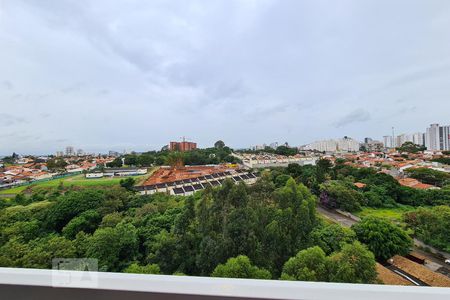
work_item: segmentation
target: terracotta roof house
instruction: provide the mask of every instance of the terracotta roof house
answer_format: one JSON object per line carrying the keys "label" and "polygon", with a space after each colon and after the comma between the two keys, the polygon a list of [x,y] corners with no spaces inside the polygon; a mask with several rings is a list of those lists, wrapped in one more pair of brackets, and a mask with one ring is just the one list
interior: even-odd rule
{"label": "terracotta roof house", "polygon": [[429,189],[436,188],[435,186],[428,184],[421,183],[421,182],[413,178],[404,178],[398,180],[401,185],[417,189]]}
{"label": "terracotta roof house", "polygon": [[367,186],[366,185],[366,184],[359,182],[354,183],[355,186],[361,189]]}

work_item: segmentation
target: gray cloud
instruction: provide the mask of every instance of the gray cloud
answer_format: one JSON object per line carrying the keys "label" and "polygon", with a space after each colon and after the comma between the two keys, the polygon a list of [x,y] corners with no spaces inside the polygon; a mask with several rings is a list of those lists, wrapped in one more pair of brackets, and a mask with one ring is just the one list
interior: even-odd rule
{"label": "gray cloud", "polygon": [[5,80],[1,82],[1,86],[7,90],[13,90],[14,86],[13,85],[10,81],[6,80]]}
{"label": "gray cloud", "polygon": [[334,123],[336,127],[342,127],[347,126],[353,123],[355,123],[366,122],[370,120],[371,116],[369,112],[363,109],[358,109],[351,112],[338,120]]}
{"label": "gray cloud", "polygon": [[107,89],[101,89],[97,91],[97,95],[102,96],[107,95],[111,92]]}
{"label": "gray cloud", "polygon": [[2,136],[1,152],[52,152],[64,148],[66,142],[89,151],[106,151],[113,147],[141,151],[159,148],[170,140],[185,135],[207,147],[220,138],[233,147],[243,147],[264,142],[276,141],[299,145],[319,139],[348,135],[360,139],[366,136],[379,138],[389,132],[392,126],[406,132],[424,131],[426,126],[433,122],[448,123],[450,68],[450,2],[438,0],[349,0],[337,2],[330,0],[281,1],[269,0],[254,1],[232,0],[116,1],[112,2],[80,0],[42,1],[19,0],[2,2],[2,12],[0,69],[5,71],[7,78],[0,80],[0,131],[19,132],[24,136],[41,136],[41,144],[29,139],[20,140],[12,136]]}
{"label": "gray cloud", "polygon": [[276,116],[276,115],[284,113],[289,108],[287,104],[282,103],[266,106],[260,106],[251,108],[247,113],[248,120],[251,122],[259,121],[263,120],[267,120]]}
{"label": "gray cloud", "polygon": [[11,114],[4,113],[0,113],[0,125],[3,126],[11,126],[17,124],[26,122],[26,120],[24,118],[11,115]]}
{"label": "gray cloud", "polygon": [[69,140],[65,139],[58,139],[54,141],[58,142],[66,142]]}
{"label": "gray cloud", "polygon": [[240,98],[244,96],[248,93],[247,88],[241,79],[235,81],[223,82],[218,84],[215,86],[207,88],[207,95],[213,99],[234,98]]}
{"label": "gray cloud", "polygon": [[450,68],[450,64],[441,63],[437,66],[426,66],[423,68],[416,70],[412,70],[392,80],[382,87],[382,89],[388,89],[399,86],[407,84],[413,84],[418,81],[428,80],[440,76],[444,76],[449,74]]}
{"label": "gray cloud", "polygon": [[80,82],[65,87],[60,90],[61,92],[61,93],[65,94],[79,91],[81,90],[84,84]]}
{"label": "gray cloud", "polygon": [[41,113],[39,114],[41,118],[46,119],[52,116],[50,113],[42,112],[44,113]]}

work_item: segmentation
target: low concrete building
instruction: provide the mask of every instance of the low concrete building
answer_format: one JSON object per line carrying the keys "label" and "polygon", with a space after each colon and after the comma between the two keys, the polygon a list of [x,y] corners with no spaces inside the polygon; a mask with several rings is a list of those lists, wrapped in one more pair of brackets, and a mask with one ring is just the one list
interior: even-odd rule
{"label": "low concrete building", "polygon": [[134,176],[143,175],[147,174],[147,169],[145,168],[105,168],[102,173],[101,171],[97,172],[88,173],[84,176],[87,178],[91,178],[114,177],[121,177]]}
{"label": "low concrete building", "polygon": [[[208,187],[214,187],[221,186],[226,179],[230,179],[235,183],[244,182],[247,184],[253,184],[257,181],[258,174],[242,170],[232,170],[228,171],[219,171],[208,174],[201,174],[189,178],[174,180],[163,180],[158,183],[154,183],[135,187],[135,190],[142,195],[150,195],[158,192],[167,193],[171,195],[188,196],[193,194],[197,191],[202,190]],[[154,180],[150,180],[150,182],[154,182]]]}
{"label": "low concrete building", "polygon": [[95,172],[93,173],[88,173],[84,176],[87,178],[102,178],[104,176],[103,172]]}

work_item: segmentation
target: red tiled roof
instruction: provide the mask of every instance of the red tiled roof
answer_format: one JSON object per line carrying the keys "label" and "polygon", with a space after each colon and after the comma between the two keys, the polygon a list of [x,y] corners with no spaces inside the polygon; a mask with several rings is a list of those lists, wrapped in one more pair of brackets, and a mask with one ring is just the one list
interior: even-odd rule
{"label": "red tiled roof", "polygon": [[170,182],[187,179],[194,178],[220,172],[224,172],[230,170],[230,168],[222,165],[216,166],[189,166],[173,168],[166,168],[162,167],[155,172],[147,179],[143,185],[150,185],[162,183]]}
{"label": "red tiled roof", "polygon": [[405,179],[400,179],[398,180],[401,185],[404,186],[405,186],[418,189],[427,189],[435,187],[432,185],[422,183],[419,181],[415,179],[411,178],[403,178]]}
{"label": "red tiled roof", "polygon": [[354,183],[355,186],[359,188],[363,188],[366,187],[366,184],[359,182]]}

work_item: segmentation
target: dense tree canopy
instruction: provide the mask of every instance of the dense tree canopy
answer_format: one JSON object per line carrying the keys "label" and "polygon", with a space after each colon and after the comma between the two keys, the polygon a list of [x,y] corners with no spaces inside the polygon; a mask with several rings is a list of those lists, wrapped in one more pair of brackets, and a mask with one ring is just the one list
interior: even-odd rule
{"label": "dense tree canopy", "polygon": [[356,235],[354,231],[348,228],[343,227],[337,224],[324,224],[315,228],[311,235],[311,244],[319,246],[327,255],[340,250],[344,244],[351,243],[356,240]]}
{"label": "dense tree canopy", "polygon": [[149,196],[140,196],[121,188],[90,188],[76,189],[60,187],[36,197],[25,197],[23,203],[0,209],[0,264],[7,266],[25,266],[45,268],[50,267],[52,256],[98,258],[100,271],[121,271],[145,273],[156,273],[155,264],[164,275],[179,272],[191,275],[210,275],[219,264],[225,264],[229,258],[245,255],[260,269],[266,269],[265,278],[278,278],[285,260],[309,244],[311,233],[318,224],[315,211],[316,199],[304,185],[298,184],[290,177],[277,189],[269,177],[265,176],[251,188],[242,183],[237,185],[230,181],[224,181],[222,188],[208,189],[192,197],[182,198],[161,194]]}
{"label": "dense tree canopy", "polygon": [[95,231],[94,234],[86,239],[86,257],[95,258],[99,260],[99,269],[106,271],[119,271],[123,269],[128,261],[132,261],[137,258],[138,250],[138,240],[137,229],[131,224],[120,223],[114,227],[100,228]]}
{"label": "dense tree canopy", "polygon": [[414,144],[413,142],[408,141],[404,143],[403,142],[402,146],[397,148],[397,151],[401,152],[416,153],[426,150],[426,147],[421,145]]}
{"label": "dense tree canopy", "polygon": [[160,269],[158,265],[154,264],[150,264],[143,266],[136,264],[138,263],[133,263],[125,269],[124,270],[125,273],[147,274],[160,274]]}
{"label": "dense tree canopy", "polygon": [[363,195],[358,191],[354,188],[344,182],[340,181],[328,181],[320,186],[321,195],[320,193],[320,203],[324,206],[330,208],[340,208],[347,211],[352,212],[360,210],[364,200]]}
{"label": "dense tree canopy", "polygon": [[72,258],[76,257],[76,250],[73,242],[63,237],[51,234],[45,237],[33,240],[26,246],[29,250],[19,259],[22,266],[28,268],[51,268],[52,264],[52,259],[57,258]]}
{"label": "dense tree canopy", "polygon": [[123,179],[120,180],[120,186],[123,187],[128,190],[132,191],[133,189],[133,187],[136,181],[134,178],[130,177],[129,178]]}
{"label": "dense tree canopy", "polygon": [[282,274],[280,279],[287,280],[314,281],[328,281],[329,274],[327,268],[327,258],[325,253],[320,247],[316,246],[316,247],[309,248],[298,252],[296,256],[289,259],[284,265]]}
{"label": "dense tree canopy", "polygon": [[299,149],[290,147],[284,145],[280,145],[282,146],[278,146],[275,150],[275,153],[279,155],[292,156],[297,154]]}
{"label": "dense tree canopy", "polygon": [[99,212],[95,210],[88,210],[81,213],[77,216],[71,219],[62,229],[62,234],[66,237],[71,239],[75,238],[76,234],[81,231],[88,233],[93,233],[100,223],[101,221],[101,216]]}
{"label": "dense tree canopy", "polygon": [[353,231],[354,230],[359,241],[367,245],[368,247],[374,254],[377,259],[385,260],[389,259],[395,255],[406,255],[410,250],[412,246],[412,239],[399,227],[383,219],[374,217],[367,217],[360,222],[352,226]]}
{"label": "dense tree canopy", "polygon": [[263,149],[253,150],[248,149],[244,150],[240,150],[240,152],[249,153],[259,154],[264,153],[268,153],[282,155],[289,156],[293,156],[299,153],[298,148],[294,147],[290,147],[286,144],[282,144],[284,145],[278,146],[275,148],[267,146]]}
{"label": "dense tree canopy", "polygon": [[257,267],[251,264],[250,260],[247,256],[241,255],[234,258],[229,258],[225,264],[220,264],[216,267],[211,275],[213,277],[239,278],[264,279],[271,279],[271,275],[269,271]]}
{"label": "dense tree canopy", "polygon": [[439,157],[441,158],[436,158],[432,160],[432,161],[441,163],[446,165],[450,165],[450,157]]}
{"label": "dense tree canopy", "polygon": [[71,219],[84,212],[91,209],[95,209],[102,205],[102,202],[105,200],[104,195],[104,191],[98,190],[85,190],[78,192],[70,192],[63,195],[51,207],[46,213],[45,221],[47,228],[55,228],[58,232],[71,221]]}
{"label": "dense tree canopy", "polygon": [[[250,186],[226,180],[219,188],[208,188],[189,197],[179,197],[159,193],[144,196],[136,195],[125,181],[115,187],[101,188],[86,188],[61,186],[51,189],[36,189],[31,195],[23,194],[9,201],[0,200],[0,266],[49,268],[53,257],[89,257],[98,259],[100,270],[149,274],[181,274],[201,276],[213,276],[367,283],[374,282],[374,256],[383,260],[395,254],[405,254],[411,245],[411,240],[401,229],[383,220],[368,218],[350,229],[324,222],[317,217],[316,206],[319,198],[322,205],[354,212],[365,206],[378,207],[394,207],[401,204],[434,206],[439,204],[447,206],[434,209],[421,209],[407,215],[406,221],[418,237],[430,244],[445,250],[448,244],[448,206],[450,202],[450,188],[423,191],[401,186],[394,178],[370,168],[358,169],[336,160],[334,167],[329,160],[320,160],[317,166],[300,166],[293,163],[287,167],[262,171],[257,182]],[[193,151],[182,155],[190,162],[203,163],[226,159],[229,149],[225,146],[199,152]],[[170,151],[125,156],[125,164],[142,165],[144,157],[147,163],[165,163]],[[357,189],[354,182],[361,182],[366,185]]]}
{"label": "dense tree canopy", "polygon": [[437,206],[430,208],[419,208],[418,210],[411,212],[405,214],[405,221],[414,230],[417,237],[428,244],[448,252],[450,252],[450,206]]}
{"label": "dense tree canopy", "polygon": [[[128,154],[123,156],[125,166],[149,167],[155,165],[176,165],[180,163],[188,165],[219,164],[217,163],[236,163],[240,160],[231,155],[232,150],[221,141],[217,141],[213,148],[197,149],[191,151],[181,152],[176,152],[168,151],[168,149],[164,149],[160,151],[153,151],[137,154]],[[112,162],[107,164],[108,167],[122,167],[122,157],[118,157]]]}
{"label": "dense tree canopy", "polygon": [[358,242],[354,242],[350,244],[343,244],[342,249],[327,257],[321,248],[317,246],[298,252],[296,256],[288,260],[284,265],[281,279],[286,280],[317,281],[343,282],[352,283],[374,283],[377,275],[375,267],[375,259],[373,254],[364,246]]}
{"label": "dense tree canopy", "polygon": [[123,160],[119,157],[115,158],[112,162],[108,162],[106,165],[107,167],[114,168],[114,167],[118,168],[123,166]]}
{"label": "dense tree canopy", "polygon": [[341,251],[334,254],[330,257],[329,270],[329,281],[333,282],[352,283],[374,283],[377,275],[374,254],[363,245],[358,242],[354,242],[353,244],[348,244],[344,245]]}
{"label": "dense tree canopy", "polygon": [[53,159],[49,159],[46,163],[49,170],[60,170],[65,168],[68,164],[63,158],[51,158]]}
{"label": "dense tree canopy", "polygon": [[221,140],[219,140],[214,143],[214,147],[218,149],[223,149],[225,147],[225,143]]}

